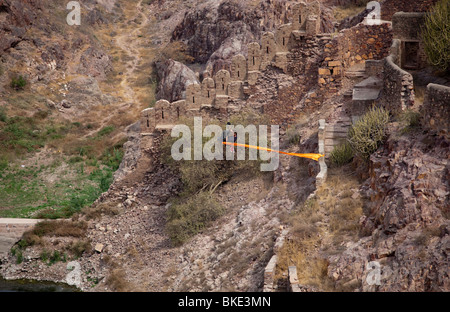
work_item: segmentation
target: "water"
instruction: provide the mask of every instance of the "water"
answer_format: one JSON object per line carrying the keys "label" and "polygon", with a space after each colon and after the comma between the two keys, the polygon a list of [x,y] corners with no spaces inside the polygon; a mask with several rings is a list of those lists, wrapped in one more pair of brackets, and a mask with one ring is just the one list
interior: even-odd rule
{"label": "water", "polygon": [[45,282],[41,281],[27,280],[15,280],[11,281],[9,280],[5,280],[0,277],[0,292],[80,292],[77,288],[61,283]]}

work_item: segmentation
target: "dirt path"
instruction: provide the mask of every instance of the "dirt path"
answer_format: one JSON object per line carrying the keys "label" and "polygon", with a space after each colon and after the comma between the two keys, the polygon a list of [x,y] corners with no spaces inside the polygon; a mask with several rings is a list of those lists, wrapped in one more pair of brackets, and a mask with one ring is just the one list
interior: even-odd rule
{"label": "dirt path", "polygon": [[[125,52],[127,57],[124,61],[123,65],[125,69],[121,74],[121,82],[116,86],[118,92],[123,95],[123,99],[120,102],[114,109],[116,111],[125,111],[129,110],[133,107],[140,106],[136,99],[136,93],[132,85],[133,78],[137,76],[137,68],[142,58],[142,57],[139,47],[144,39],[140,37],[140,32],[149,26],[150,20],[142,5],[142,0],[137,3],[130,16],[126,16],[128,12],[125,13],[125,18],[123,22],[118,24],[114,27],[114,31],[118,34],[113,42],[113,47]],[[98,130],[110,124],[113,118],[117,118],[117,114],[106,114],[99,122],[99,127],[87,133],[82,137],[86,138],[95,135],[98,131]],[[139,21],[139,22],[131,33],[128,32],[127,25],[134,21]],[[120,132],[117,136],[121,136]]]}
{"label": "dirt path", "polygon": [[[146,14],[143,13],[142,0],[136,5],[136,15],[129,20],[135,20],[139,17],[143,18],[141,22],[131,33],[124,32],[116,38],[116,42],[117,46],[121,49],[126,52],[130,59],[130,60],[126,62],[126,70],[123,74],[123,78],[120,85],[124,90],[124,94],[126,98],[127,105],[131,105],[135,103],[134,97],[135,93],[133,89],[130,85],[130,78],[134,76],[134,73],[137,67],[140,60],[140,53],[138,47],[140,41],[139,38],[139,32],[143,29],[149,25],[149,19]],[[120,27],[117,31],[121,31]]]}

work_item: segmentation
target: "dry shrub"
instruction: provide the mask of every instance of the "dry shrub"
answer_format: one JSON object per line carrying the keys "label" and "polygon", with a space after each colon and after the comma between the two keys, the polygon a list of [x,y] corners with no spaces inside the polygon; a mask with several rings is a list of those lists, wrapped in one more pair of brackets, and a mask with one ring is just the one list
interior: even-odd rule
{"label": "dry shrub", "polygon": [[81,257],[85,252],[89,254],[90,253],[92,252],[92,248],[91,244],[89,240],[77,240],[75,241],[74,241],[69,245],[67,249],[77,258]]}
{"label": "dry shrub", "polygon": [[82,221],[75,222],[63,220],[59,220],[55,221],[43,221],[36,224],[34,228],[29,231],[30,235],[35,235],[39,237],[47,236],[66,237],[74,237],[78,238],[85,237],[87,229],[87,223]]}
{"label": "dry shrub", "polygon": [[194,59],[195,58],[190,55],[187,53],[188,47],[183,42],[179,41],[173,41],[166,45],[161,51],[157,58],[156,62],[163,62],[169,59],[171,59],[185,64],[189,63],[193,63]]}
{"label": "dry shrub", "polygon": [[168,219],[166,229],[174,245],[181,245],[191,237],[206,228],[212,222],[224,214],[226,209],[215,199],[214,195],[208,192],[201,192],[186,199],[182,199],[178,202],[172,204],[167,213]]}
{"label": "dry shrub", "polygon": [[297,241],[289,240],[286,241],[278,254],[277,269],[275,275],[275,279],[279,279],[283,278],[282,274],[288,271],[289,266],[296,266],[297,270],[297,276],[300,284],[303,285],[313,286],[325,291],[332,290],[331,281],[327,275],[328,263],[325,259],[310,256],[304,251],[302,246]]}
{"label": "dry shrub", "polygon": [[118,202],[112,201],[108,201],[91,207],[87,207],[83,209],[83,213],[87,220],[98,219],[103,215],[115,216],[121,213],[121,209],[118,206]]}
{"label": "dry shrub", "polygon": [[113,291],[120,292],[126,292],[131,291],[131,285],[126,279],[126,271],[120,268],[116,268],[111,270],[106,280],[106,285],[112,289]]}

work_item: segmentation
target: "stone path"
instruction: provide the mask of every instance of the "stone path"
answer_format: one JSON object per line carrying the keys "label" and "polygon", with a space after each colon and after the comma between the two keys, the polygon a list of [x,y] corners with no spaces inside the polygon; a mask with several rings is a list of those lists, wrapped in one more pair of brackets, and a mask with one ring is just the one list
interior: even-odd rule
{"label": "stone path", "polygon": [[13,245],[21,238],[24,232],[28,230],[41,220],[37,219],[24,219],[4,218],[0,218],[0,259],[6,256],[10,250]]}

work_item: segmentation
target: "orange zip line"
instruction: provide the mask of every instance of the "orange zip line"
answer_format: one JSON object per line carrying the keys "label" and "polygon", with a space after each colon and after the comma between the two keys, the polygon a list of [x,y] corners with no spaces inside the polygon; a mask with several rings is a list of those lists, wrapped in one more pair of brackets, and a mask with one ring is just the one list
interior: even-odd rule
{"label": "orange zip line", "polygon": [[244,144],[235,143],[223,142],[224,145],[237,146],[245,147],[255,149],[261,150],[265,150],[271,152],[276,152],[282,154],[299,157],[311,159],[317,161],[322,157],[324,157],[324,155],[320,154],[308,154],[292,153],[288,153],[286,152],[273,150],[269,148],[266,148]]}

